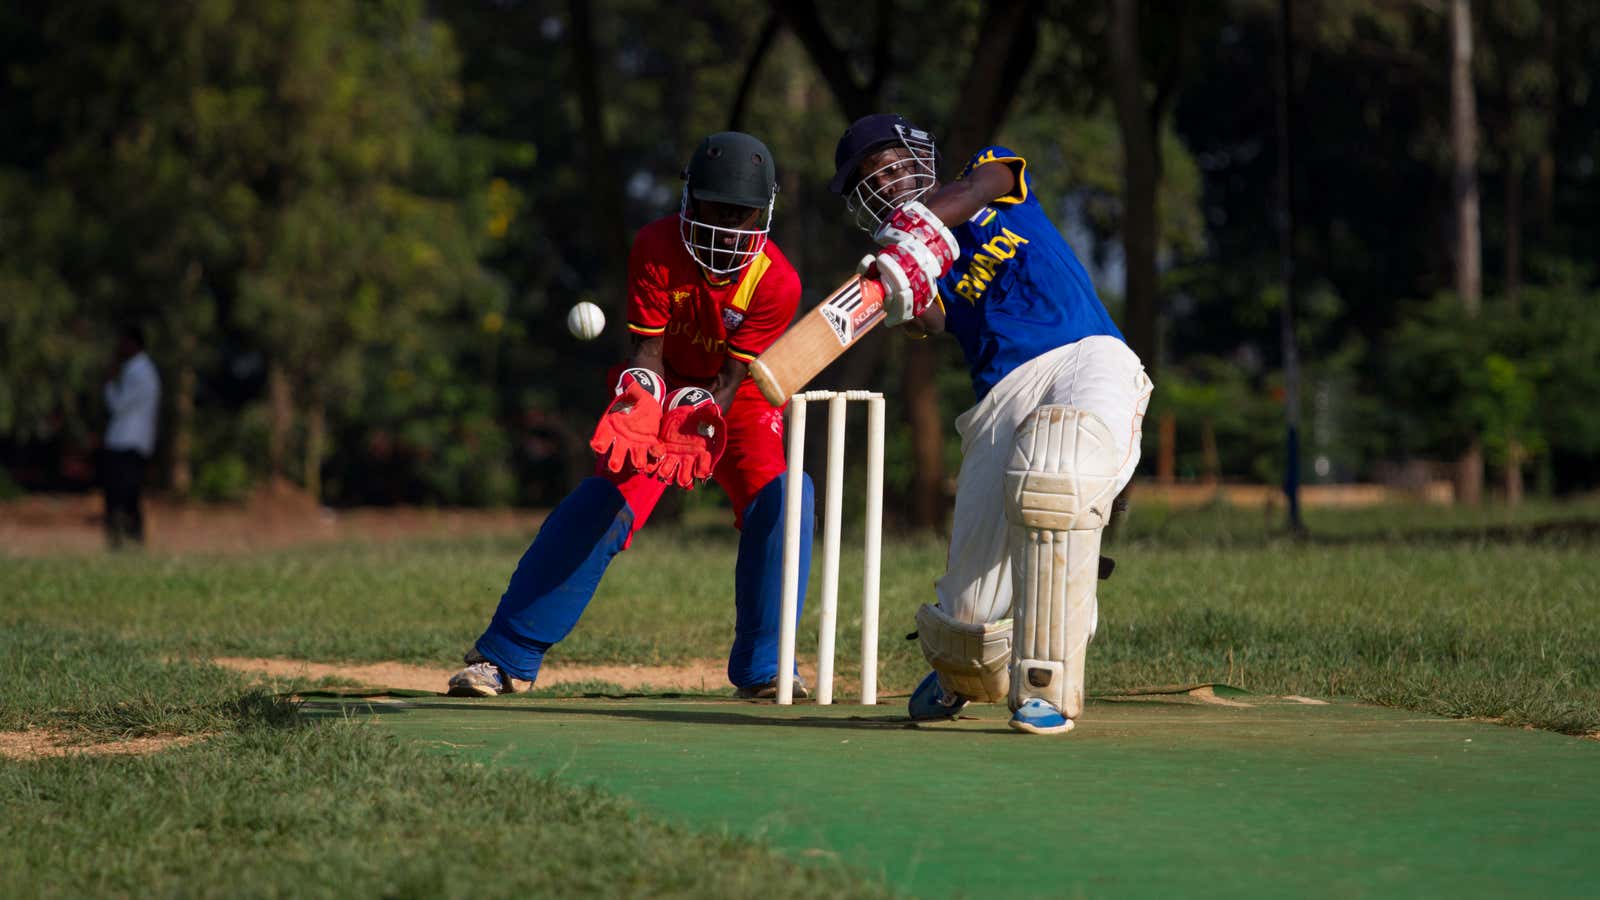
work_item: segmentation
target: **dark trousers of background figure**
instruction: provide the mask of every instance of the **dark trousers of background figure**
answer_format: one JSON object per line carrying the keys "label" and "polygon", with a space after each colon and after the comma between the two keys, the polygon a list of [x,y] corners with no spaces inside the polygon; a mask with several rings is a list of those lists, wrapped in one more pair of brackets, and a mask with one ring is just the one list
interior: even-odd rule
{"label": "dark trousers of background figure", "polygon": [[104,452],[102,459],[101,478],[105,494],[105,526],[108,544],[114,550],[127,541],[142,543],[144,538],[143,520],[141,508],[141,490],[148,459],[136,450],[110,450]]}

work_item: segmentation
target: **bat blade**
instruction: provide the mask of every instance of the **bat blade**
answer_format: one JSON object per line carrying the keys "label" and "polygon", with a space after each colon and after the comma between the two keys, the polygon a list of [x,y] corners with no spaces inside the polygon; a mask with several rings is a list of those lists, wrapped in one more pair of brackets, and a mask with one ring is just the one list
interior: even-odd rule
{"label": "bat blade", "polygon": [[848,280],[804,316],[751,364],[750,373],[764,397],[775,406],[780,406],[884,319],[884,289],[879,281],[857,275]]}

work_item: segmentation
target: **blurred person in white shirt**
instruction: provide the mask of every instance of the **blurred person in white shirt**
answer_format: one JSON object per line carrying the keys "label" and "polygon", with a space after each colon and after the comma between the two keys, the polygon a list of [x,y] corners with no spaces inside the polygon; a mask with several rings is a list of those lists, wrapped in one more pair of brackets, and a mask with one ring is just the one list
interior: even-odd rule
{"label": "blurred person in white shirt", "polygon": [[105,493],[105,525],[109,544],[114,550],[127,541],[143,543],[144,535],[140,496],[146,468],[155,448],[161,385],[158,371],[145,351],[141,330],[134,326],[124,326],[119,333],[115,359],[103,389],[110,418],[105,436],[101,478]]}

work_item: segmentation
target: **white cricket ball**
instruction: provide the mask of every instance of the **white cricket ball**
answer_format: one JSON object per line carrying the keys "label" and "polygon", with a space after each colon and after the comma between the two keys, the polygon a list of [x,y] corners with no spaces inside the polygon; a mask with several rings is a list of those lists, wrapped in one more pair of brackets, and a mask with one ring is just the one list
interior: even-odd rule
{"label": "white cricket ball", "polygon": [[585,301],[578,303],[571,308],[567,317],[567,326],[572,335],[581,340],[591,340],[599,336],[604,329],[605,317],[600,307],[591,302]]}

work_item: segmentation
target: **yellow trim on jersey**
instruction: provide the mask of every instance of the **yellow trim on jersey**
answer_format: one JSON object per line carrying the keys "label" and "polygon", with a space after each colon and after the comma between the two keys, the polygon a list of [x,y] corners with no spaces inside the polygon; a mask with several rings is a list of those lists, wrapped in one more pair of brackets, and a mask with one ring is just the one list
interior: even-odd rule
{"label": "yellow trim on jersey", "polygon": [[969,171],[988,163],[995,162],[1006,164],[1015,163],[1016,189],[991,201],[997,204],[1013,205],[1027,201],[1028,191],[1025,177],[1026,165],[1026,160],[1018,156],[1000,157],[990,150],[974,162]]}
{"label": "yellow trim on jersey", "polygon": [[740,284],[732,301],[732,306],[742,312],[747,311],[756,287],[772,263],[772,259],[763,252],[749,265],[749,270]]}
{"label": "yellow trim on jersey", "polygon": [[728,356],[741,362],[748,363],[752,362],[757,358],[758,354],[750,353],[733,348],[729,346],[726,351]]}
{"label": "yellow trim on jersey", "polygon": [[1026,167],[1026,160],[1020,157],[1008,157],[1006,158],[997,158],[990,161],[1004,163],[1016,163],[1015,171],[1017,188],[1012,192],[996,199],[992,203],[1014,205],[1027,201],[1028,191],[1025,175]]}
{"label": "yellow trim on jersey", "polygon": [[632,322],[628,322],[628,328],[630,332],[646,337],[659,336],[665,334],[667,327],[665,324],[657,327],[652,327],[639,324]]}

